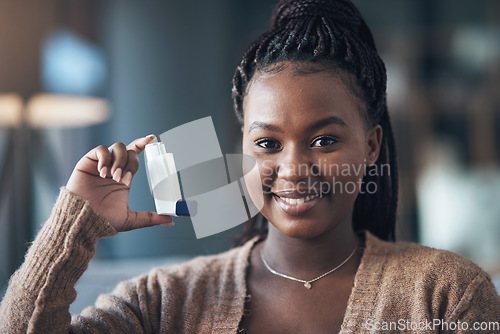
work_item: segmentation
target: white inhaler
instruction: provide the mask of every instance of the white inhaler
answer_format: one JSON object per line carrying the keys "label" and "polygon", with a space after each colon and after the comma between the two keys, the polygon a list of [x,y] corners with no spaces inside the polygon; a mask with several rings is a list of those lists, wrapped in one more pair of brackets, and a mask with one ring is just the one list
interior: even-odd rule
{"label": "white inhaler", "polygon": [[160,142],[153,142],[145,146],[145,160],[147,176],[151,192],[154,198],[157,213],[162,215],[183,216],[194,216],[196,213],[196,201],[186,201],[182,200],[182,196],[176,169],[173,154],[166,152],[164,144]]}

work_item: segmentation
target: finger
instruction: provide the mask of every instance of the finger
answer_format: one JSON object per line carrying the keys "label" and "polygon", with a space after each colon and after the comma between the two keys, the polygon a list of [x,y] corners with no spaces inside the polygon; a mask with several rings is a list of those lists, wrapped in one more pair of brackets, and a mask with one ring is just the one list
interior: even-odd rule
{"label": "finger", "polygon": [[166,215],[160,215],[154,212],[130,212],[129,216],[125,225],[127,230],[129,230],[159,225],[174,226],[175,224],[170,216]]}
{"label": "finger", "polygon": [[[95,174],[93,173],[100,174],[104,179],[108,174],[110,167],[111,159],[111,155],[107,147],[103,145],[100,145],[87,153],[77,164],[76,168],[85,172]],[[97,170],[94,169],[97,168]]]}
{"label": "finger", "polygon": [[138,156],[136,152],[132,150],[128,150],[127,152],[128,156],[127,163],[123,170],[123,174],[121,182],[130,187],[132,179],[139,167],[139,161]]}
{"label": "finger", "polygon": [[110,171],[113,178],[116,182],[120,182],[124,169],[127,164],[128,156],[126,147],[122,142],[118,142],[109,147],[109,151],[111,152],[112,160],[112,166]]}
{"label": "finger", "polygon": [[136,152],[137,154],[141,153],[144,149],[146,145],[156,138],[156,136],[152,134],[145,137],[139,138],[130,143],[127,147],[128,150],[132,150]]}

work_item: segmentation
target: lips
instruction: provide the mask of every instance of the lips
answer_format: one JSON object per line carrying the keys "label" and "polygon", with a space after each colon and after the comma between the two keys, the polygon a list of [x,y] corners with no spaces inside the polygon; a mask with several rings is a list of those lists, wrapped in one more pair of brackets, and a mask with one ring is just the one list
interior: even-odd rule
{"label": "lips", "polygon": [[281,197],[279,198],[289,204],[295,205],[302,204],[309,201],[319,197],[319,193],[314,195],[298,198],[293,198]]}
{"label": "lips", "polygon": [[293,216],[300,215],[306,212],[316,206],[323,198],[317,190],[311,189],[305,189],[303,190],[289,190],[277,191],[273,193],[273,197],[276,202],[281,209],[286,213]]}
{"label": "lips", "polygon": [[319,195],[321,193],[317,190],[313,189],[288,189],[290,190],[285,190],[273,191],[273,194],[281,198],[286,198],[297,199],[315,196]]}

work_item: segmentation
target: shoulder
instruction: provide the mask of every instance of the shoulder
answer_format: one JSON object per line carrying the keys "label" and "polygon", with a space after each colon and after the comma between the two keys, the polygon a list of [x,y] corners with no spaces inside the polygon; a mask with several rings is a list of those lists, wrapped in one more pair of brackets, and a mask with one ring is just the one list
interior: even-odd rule
{"label": "shoulder", "polygon": [[[366,261],[378,263],[380,284],[382,285],[381,294],[389,294],[394,297],[394,293],[410,297],[413,302],[422,305],[426,305],[438,314],[443,311],[442,307],[446,304],[447,314],[459,305],[463,307],[476,303],[484,307],[487,299],[494,303],[497,310],[500,300],[490,277],[490,276],[477,265],[465,257],[449,251],[436,249],[409,242],[389,242],[380,240],[367,232],[366,239],[368,252]],[[367,266],[374,268],[372,264]]]}
{"label": "shoulder", "polygon": [[195,278],[202,279],[218,279],[217,277],[224,275],[229,275],[245,269],[247,265],[248,259],[247,249],[249,245],[243,245],[243,246],[231,249],[225,252],[213,255],[198,256],[186,262],[175,265],[154,268],[149,275],[157,275],[164,278],[171,277],[169,278],[187,279],[191,280]]}
{"label": "shoulder", "polygon": [[160,291],[166,292],[170,290],[175,290],[177,295],[182,295],[183,290],[186,294],[190,290],[196,289],[197,290],[201,289],[213,291],[217,291],[219,286],[224,286],[225,290],[237,291],[244,288],[244,282],[248,260],[251,248],[256,240],[251,240],[242,246],[234,248],[222,253],[214,255],[199,256],[185,262],[173,265],[155,267],[148,273],[135,278],[128,282],[130,284],[146,285],[148,289],[154,289]]}
{"label": "shoulder", "polygon": [[[358,309],[366,310],[370,321],[397,322],[401,319],[415,323],[431,323],[436,319],[444,319],[450,322],[465,321],[491,321],[497,318],[500,311],[500,299],[488,274],[471,261],[455,253],[407,242],[392,242],[382,241],[366,231],[366,243],[364,253],[355,279],[354,298]],[[360,322],[367,321],[363,317]]]}
{"label": "shoulder", "polygon": [[418,276],[427,276],[428,278],[441,279],[454,277],[458,280],[470,281],[477,276],[484,276],[485,279],[490,279],[488,274],[483,271],[480,267],[468,259],[458,254],[449,251],[437,249],[410,242],[393,242],[383,241],[370,234],[367,234],[367,243],[370,244],[371,252],[375,257],[383,257],[386,269],[396,271],[404,271],[405,274],[412,274]]}
{"label": "shoulder", "polygon": [[[244,245],[216,255],[200,256],[184,263],[154,268],[150,272],[119,284],[112,294],[123,299],[129,304],[138,308],[142,307],[147,309],[138,312],[159,315],[162,322],[169,324],[169,328],[178,330],[185,327],[196,328],[195,332],[213,332],[210,326],[236,322],[234,315],[243,310],[246,292],[245,277],[249,254],[255,240],[253,239]],[[106,306],[113,301],[102,299],[101,304],[95,304]]]}

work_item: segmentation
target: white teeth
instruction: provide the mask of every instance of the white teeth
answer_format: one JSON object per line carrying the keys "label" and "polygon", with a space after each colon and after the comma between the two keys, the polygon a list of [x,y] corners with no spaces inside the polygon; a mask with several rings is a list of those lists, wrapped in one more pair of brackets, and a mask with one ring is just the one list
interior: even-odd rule
{"label": "white teeth", "polygon": [[292,198],[280,197],[283,201],[289,204],[295,205],[302,204],[318,197],[319,197],[319,194],[315,194],[315,195],[308,196],[304,198],[297,198],[299,199]]}

